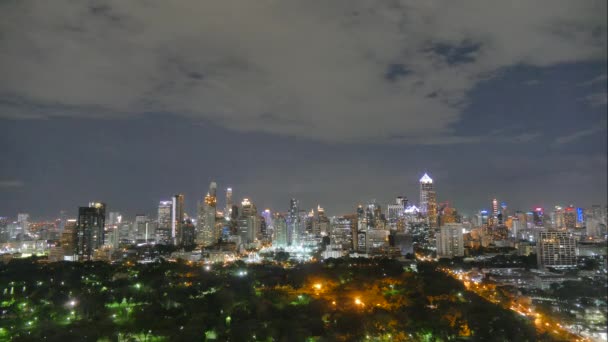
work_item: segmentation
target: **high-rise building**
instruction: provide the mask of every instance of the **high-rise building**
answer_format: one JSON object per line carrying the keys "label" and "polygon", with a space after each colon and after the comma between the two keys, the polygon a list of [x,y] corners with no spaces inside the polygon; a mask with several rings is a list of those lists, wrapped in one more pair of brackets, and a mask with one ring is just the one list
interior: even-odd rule
{"label": "high-rise building", "polygon": [[172,242],[175,246],[181,242],[181,238],[179,235],[180,231],[180,226],[183,222],[184,218],[184,194],[177,194],[172,197],[171,218],[171,234]]}
{"label": "high-rise building", "polygon": [[231,217],[232,205],[233,207],[232,198],[232,188],[227,188],[226,191],[226,200],[225,211],[224,215],[229,218]]}
{"label": "high-rise building", "polygon": [[134,239],[137,240],[142,241],[142,240],[147,242],[148,240],[153,238],[155,234],[155,231],[153,231],[153,226],[146,215],[139,214],[141,215],[136,215],[134,225]]}
{"label": "high-rise building", "polygon": [[448,258],[464,256],[463,232],[464,226],[459,223],[448,223],[440,227],[438,235],[436,239],[437,249],[437,258]]}
{"label": "high-rise building", "polygon": [[220,236],[220,233],[216,227],[216,217],[217,213],[216,208],[217,204],[216,191],[216,182],[211,182],[208,193],[199,207],[198,218],[197,222],[198,230],[197,243],[206,246],[214,245],[218,240]]}
{"label": "high-rise building", "polygon": [[567,207],[566,206],[564,213],[564,224],[567,229],[572,229],[576,228],[577,219],[577,215],[575,207],[571,205]]}
{"label": "high-rise building", "polygon": [[257,209],[255,205],[248,199],[244,198],[241,204],[240,216],[252,216],[257,214]]}
{"label": "high-rise building", "polygon": [[264,230],[262,238],[267,241],[272,241],[272,238],[274,233],[272,213],[271,213],[270,209],[265,209],[262,213],[261,215],[263,219],[263,222]]}
{"label": "high-rise building", "polygon": [[280,247],[287,247],[287,222],[284,216],[279,213],[275,213],[273,217],[273,224],[275,231],[275,238],[273,242],[273,246]]}
{"label": "high-rise building", "polygon": [[492,201],[492,216],[494,219],[497,218],[499,211],[498,201],[495,197]]}
{"label": "high-rise building", "polygon": [[544,227],[545,218],[544,217],[544,209],[540,207],[538,207],[533,210],[533,222],[536,228],[537,227]]}
{"label": "high-rise building", "polygon": [[160,201],[159,203],[157,215],[157,225],[156,238],[158,243],[167,244],[171,244],[173,240],[171,236],[172,230],[172,213],[173,201]]}
{"label": "high-rise building", "polygon": [[553,211],[552,211],[550,215],[552,228],[557,229],[562,229],[565,227],[564,212],[563,208],[560,206],[555,206]]}
{"label": "high-rise building", "polygon": [[352,228],[353,230],[351,218],[343,217],[333,217],[330,221],[331,225],[330,240],[332,245],[336,245],[340,246],[342,250],[350,250],[352,247]]}
{"label": "high-rise building", "polygon": [[300,220],[298,205],[298,201],[294,198],[290,199],[290,204],[288,214],[286,218],[287,224],[287,238],[286,236],[287,245],[291,245],[294,242],[298,240],[297,232],[299,227],[299,218]]}
{"label": "high-rise building", "polygon": [[24,234],[25,235],[29,233],[29,227],[30,215],[27,213],[19,213],[17,217],[17,221],[19,225],[21,228],[22,234]]}
{"label": "high-rise building", "polygon": [[549,267],[562,268],[573,267],[577,265],[576,260],[576,240],[570,233],[565,231],[545,230],[539,232],[539,235],[537,241],[537,256],[539,268],[545,268]]}
{"label": "high-rise building", "polygon": [[408,201],[402,197],[397,197],[394,204],[388,204],[387,207],[386,216],[389,227],[392,230],[397,230],[398,222],[403,218],[405,209]]}
{"label": "high-rise building", "polygon": [[426,172],[420,180],[420,209],[421,213],[427,217],[430,228],[437,228],[437,202],[436,193],[434,187],[433,181]]}
{"label": "high-rise building", "polygon": [[88,207],[79,207],[79,211],[77,225],[77,236],[76,251],[79,259],[84,260],[90,260],[96,250],[102,247],[104,242],[104,237],[105,215],[106,207],[104,203],[95,202],[91,202]]}
{"label": "high-rise building", "polygon": [[322,207],[318,206],[316,215],[313,220],[312,231],[314,236],[318,237],[325,236],[328,234],[330,226],[330,221],[326,215]]}
{"label": "high-rise building", "polygon": [[68,257],[68,259],[73,260],[75,255],[77,255],[77,251],[76,247],[77,243],[77,238],[78,224],[76,219],[67,219],[61,236],[60,243],[63,250],[63,255]]}

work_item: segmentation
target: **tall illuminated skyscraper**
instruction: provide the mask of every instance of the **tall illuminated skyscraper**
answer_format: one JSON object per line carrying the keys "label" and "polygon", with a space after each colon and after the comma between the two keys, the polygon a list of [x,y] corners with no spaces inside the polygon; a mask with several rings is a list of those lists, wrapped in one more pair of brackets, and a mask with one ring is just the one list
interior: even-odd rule
{"label": "tall illuminated skyscraper", "polygon": [[427,217],[429,224],[431,228],[437,228],[437,200],[435,191],[433,181],[426,172],[420,180],[420,209],[421,213]]}
{"label": "tall illuminated skyscraper", "polygon": [[181,231],[180,227],[183,221],[184,217],[184,194],[177,194],[172,197],[171,218],[171,233],[172,243],[176,245],[180,243],[181,239],[179,235]]}
{"label": "tall illuminated skyscraper", "polygon": [[216,204],[217,206],[216,189],[217,186],[215,182],[211,182],[210,185],[209,190],[199,208],[197,226],[198,224],[198,233],[196,242],[205,246],[209,246],[215,243],[219,238],[220,233],[216,231]]}
{"label": "tall illuminated skyscraper", "polygon": [[232,205],[233,205],[232,200],[232,188],[227,188],[226,191],[226,201],[224,217],[231,217]]}
{"label": "tall illuminated skyscraper", "polygon": [[290,201],[290,205],[288,214],[287,219],[287,232],[286,241],[287,245],[291,245],[295,241],[299,240],[299,236],[297,236],[297,233],[299,225],[299,218],[298,201],[293,198]]}
{"label": "tall illuminated skyscraper", "polygon": [[80,260],[90,260],[92,257],[95,250],[101,248],[104,242],[104,237],[105,215],[106,207],[104,203],[95,202],[91,202],[88,207],[79,207],[79,211],[77,223],[76,246],[76,252]]}

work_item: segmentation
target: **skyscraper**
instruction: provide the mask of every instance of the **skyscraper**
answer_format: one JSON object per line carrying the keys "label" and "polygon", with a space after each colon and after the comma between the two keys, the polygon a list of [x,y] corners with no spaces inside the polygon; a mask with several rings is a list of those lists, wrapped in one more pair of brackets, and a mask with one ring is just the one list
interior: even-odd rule
{"label": "skyscraper", "polygon": [[23,235],[27,235],[29,232],[29,225],[30,215],[27,213],[19,213],[17,217],[17,221],[21,229]]}
{"label": "skyscraper", "polygon": [[226,191],[226,200],[225,211],[224,216],[230,218],[233,204],[232,201],[232,188],[227,188]]}
{"label": "skyscraper", "polygon": [[105,215],[106,207],[104,203],[95,202],[91,202],[88,207],[79,207],[79,211],[77,225],[77,232],[76,251],[79,259],[84,260],[90,260],[95,250],[101,248],[104,242],[104,235]]}
{"label": "skyscraper", "polygon": [[217,242],[220,235],[216,228],[216,204],[217,206],[216,189],[217,186],[215,182],[211,182],[210,185],[209,190],[203,201],[199,207],[198,220],[198,232],[197,243],[201,244],[204,246],[209,246]]}
{"label": "skyscraper", "polygon": [[279,213],[275,213],[273,219],[273,224],[275,231],[275,238],[273,242],[273,246],[280,247],[287,247],[287,223],[285,217]]}
{"label": "skyscraper", "polygon": [[175,246],[181,242],[180,233],[180,225],[182,224],[184,217],[184,194],[177,194],[172,197],[171,218],[171,234],[172,242]]}
{"label": "skyscraper", "polygon": [[156,236],[157,242],[161,243],[166,244],[172,243],[172,239],[171,235],[172,229],[172,224],[171,222],[173,201],[160,201],[159,204],[157,214],[157,227]]}
{"label": "skyscraper", "polygon": [[299,236],[297,236],[297,233],[299,225],[299,217],[298,202],[295,198],[291,198],[290,203],[289,210],[287,218],[287,232],[286,241],[287,245],[291,245],[291,244],[299,239]]}
{"label": "skyscraper", "polygon": [[577,215],[576,210],[573,205],[568,206],[570,207],[565,208],[564,217],[564,224],[566,228],[570,229],[574,229],[576,226],[577,219]]}
{"label": "skyscraper", "polygon": [[437,228],[437,200],[435,191],[433,181],[426,172],[420,180],[420,209],[421,213],[427,217],[429,224],[430,228]]}

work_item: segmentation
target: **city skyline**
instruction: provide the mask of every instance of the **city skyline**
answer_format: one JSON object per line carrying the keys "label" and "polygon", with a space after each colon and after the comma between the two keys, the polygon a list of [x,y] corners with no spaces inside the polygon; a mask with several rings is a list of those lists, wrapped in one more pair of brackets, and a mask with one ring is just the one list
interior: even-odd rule
{"label": "city skyline", "polygon": [[[221,212],[226,216],[226,209],[228,204],[238,205],[241,200],[257,202],[254,196],[235,197],[236,203],[233,199],[234,187],[219,187],[219,196],[217,190],[218,185],[215,181],[211,181],[205,196],[189,200],[184,194],[179,192],[173,195],[157,199],[151,211],[128,211],[122,208],[110,207],[108,212],[120,213],[123,218],[134,218],[139,215],[144,215],[154,217],[155,213],[160,221],[160,207],[167,205],[171,206],[177,196],[181,196],[181,203],[179,207],[191,220],[200,221],[201,210],[206,202],[212,199],[215,210]],[[522,206],[503,198],[500,199],[502,211],[498,211],[496,196],[490,196],[486,202],[479,205],[470,211],[465,211],[456,205],[456,201],[433,197],[434,201],[433,205],[436,213],[441,205],[446,205],[450,208],[458,210],[459,214],[471,218],[480,213],[491,213],[495,216],[497,212],[503,212],[508,205],[510,213],[518,212],[529,213],[541,209],[545,212],[549,212],[558,208],[562,209],[575,208],[590,208],[594,206],[604,207],[608,206],[605,202],[592,203],[585,205],[570,201],[565,201],[543,205]],[[381,207],[383,212],[388,210],[389,206],[394,205],[395,197],[399,200],[405,199],[405,208],[410,206],[415,207],[422,213],[427,215],[422,202],[429,188],[425,184],[434,184],[434,180],[430,177],[428,172],[424,172],[419,181],[419,193],[410,197],[399,194],[386,201],[381,201],[376,198],[371,198],[358,202],[353,202],[350,211],[336,212],[329,210],[329,216],[336,217],[354,214],[357,210],[357,206],[365,205],[369,203],[376,203]],[[294,199],[297,203],[296,208],[305,211],[328,206],[318,201],[313,205],[301,205],[301,200],[291,197],[286,197],[284,204],[276,207],[268,206],[260,206],[257,211],[260,215],[266,210],[273,212],[289,215]],[[28,210],[21,210],[15,213],[0,215],[2,217],[18,219],[21,215],[27,215],[28,219],[34,213],[33,218],[39,221],[49,221],[59,218],[62,214],[71,217],[78,217],[76,208],[84,203],[77,203],[71,208],[65,208],[47,217],[36,215],[36,211]],[[433,185],[432,189],[433,196],[437,196]],[[104,201],[97,198],[89,202]],[[74,215],[70,216],[70,211],[75,211]],[[224,197],[223,202],[216,199]],[[214,193],[210,198],[210,192]]]}

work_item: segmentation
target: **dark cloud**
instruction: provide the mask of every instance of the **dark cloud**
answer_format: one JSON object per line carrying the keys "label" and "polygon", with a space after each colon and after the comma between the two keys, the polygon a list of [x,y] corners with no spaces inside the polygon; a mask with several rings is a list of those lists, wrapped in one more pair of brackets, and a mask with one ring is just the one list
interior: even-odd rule
{"label": "dark cloud", "polygon": [[290,197],[300,198],[304,207],[324,206],[332,215],[351,211],[356,204],[374,198],[383,204],[403,194],[417,202],[419,173],[429,171],[436,181],[440,201],[450,201],[466,213],[484,206],[495,195],[517,208],[527,208],[541,202],[589,204],[606,201],[606,3],[577,1],[467,1],[440,3],[415,1],[381,2],[342,0],[333,1],[277,2],[227,0],[215,3],[190,0],[168,1],[23,1],[0,2],[0,62],[3,72],[0,83],[0,215],[10,215],[22,210],[53,217],[61,208],[71,210],[91,200],[105,200],[112,210],[153,213],[157,202],[177,192],[185,192],[190,213],[212,180],[235,189],[235,198],[251,197],[259,208],[286,209]]}
{"label": "dark cloud", "polygon": [[[558,63],[603,60],[606,56],[605,2],[549,1],[545,3],[468,1],[450,4],[405,2],[333,1],[308,1],[304,3],[233,1],[214,3],[186,0],[173,2],[101,1],[82,3],[65,0],[41,2],[27,1],[5,1],[0,6],[0,29],[3,33],[3,52],[0,57],[4,72],[0,84],[0,92],[26,101],[0,104],[0,115],[12,118],[62,116],[123,116],[159,112],[169,112],[198,120],[213,120],[235,130],[266,132],[336,142],[365,142],[383,140],[398,134],[413,142],[421,140],[420,133],[432,138],[449,136],[451,125],[460,121],[472,90],[481,82],[493,77],[503,68],[515,65],[551,66]],[[270,125],[254,118],[270,114],[281,122],[307,122],[315,128],[307,131],[296,125]],[[372,114],[375,125],[368,124]],[[40,106],[57,108],[40,110]]]}

